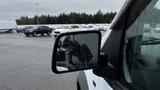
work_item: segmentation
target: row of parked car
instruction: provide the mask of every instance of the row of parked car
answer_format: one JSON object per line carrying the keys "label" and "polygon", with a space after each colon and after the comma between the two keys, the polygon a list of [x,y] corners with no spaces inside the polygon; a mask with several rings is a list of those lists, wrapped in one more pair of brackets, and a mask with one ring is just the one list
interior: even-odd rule
{"label": "row of parked car", "polygon": [[107,28],[102,28],[101,26],[101,28],[97,26],[89,25],[81,25],[83,26],[77,25],[62,25],[58,27],[54,28],[52,28],[48,26],[43,26],[37,25],[39,26],[32,26],[20,27],[15,31],[18,33],[23,33],[27,36],[26,37],[34,36],[32,37],[39,35],[44,36],[42,35],[46,35],[50,36],[51,34],[56,37],[57,36],[61,33],[76,31],[89,30],[106,30],[109,28],[105,27]]}

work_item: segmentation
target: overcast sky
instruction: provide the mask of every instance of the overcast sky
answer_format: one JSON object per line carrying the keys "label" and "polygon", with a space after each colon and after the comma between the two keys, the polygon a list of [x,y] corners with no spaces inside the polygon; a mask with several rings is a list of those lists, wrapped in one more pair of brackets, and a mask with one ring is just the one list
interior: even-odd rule
{"label": "overcast sky", "polygon": [[37,8],[38,6],[39,15],[46,15],[48,14],[53,15],[57,15],[64,12],[65,13],[76,12],[80,12],[91,13],[91,14],[95,13],[99,10],[101,10],[103,12],[114,11],[118,11],[123,4],[125,0],[1,0],[0,3],[0,20],[14,20],[21,17],[22,16],[26,16],[33,17],[36,13],[36,3],[38,3]]}

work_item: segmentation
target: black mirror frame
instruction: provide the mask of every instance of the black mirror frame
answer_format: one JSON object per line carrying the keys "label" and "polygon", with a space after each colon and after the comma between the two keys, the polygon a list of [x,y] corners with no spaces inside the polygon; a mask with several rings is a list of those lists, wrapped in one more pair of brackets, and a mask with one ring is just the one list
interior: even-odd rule
{"label": "black mirror frame", "polygon": [[98,60],[100,56],[100,52],[101,40],[101,32],[96,30],[91,30],[89,31],[80,31],[70,32],[62,33],[56,37],[55,42],[53,48],[52,56],[52,60],[51,65],[52,63],[51,67],[52,65],[51,69],[52,67],[52,72],[56,73],[57,74],[65,73],[69,72],[80,71],[82,70],[93,69],[97,67],[93,67],[87,68],[79,69],[68,71],[58,71],[56,67],[56,59],[55,61],[56,55],[57,49],[56,49],[58,45],[58,42],[61,38],[62,37],[66,35],[82,34],[93,33],[97,33],[99,37],[98,38],[99,42],[98,40]]}

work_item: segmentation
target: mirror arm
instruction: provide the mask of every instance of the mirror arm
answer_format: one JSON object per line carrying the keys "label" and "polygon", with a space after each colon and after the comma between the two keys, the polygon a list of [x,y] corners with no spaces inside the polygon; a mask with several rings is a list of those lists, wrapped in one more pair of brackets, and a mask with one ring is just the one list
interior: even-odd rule
{"label": "mirror arm", "polygon": [[113,85],[112,78],[113,74],[112,76],[112,67],[110,67],[108,59],[108,55],[104,53],[100,53],[100,56],[98,61],[97,66],[94,70],[93,68],[93,73],[98,76],[103,77],[108,83],[108,84],[112,86]]}
{"label": "mirror arm", "polygon": [[98,61],[97,66],[94,70],[93,68],[93,73],[99,76],[103,76],[103,74],[107,72],[108,73],[109,73],[113,70],[112,69],[109,64],[108,57],[108,55],[104,53],[100,53],[100,56]]}

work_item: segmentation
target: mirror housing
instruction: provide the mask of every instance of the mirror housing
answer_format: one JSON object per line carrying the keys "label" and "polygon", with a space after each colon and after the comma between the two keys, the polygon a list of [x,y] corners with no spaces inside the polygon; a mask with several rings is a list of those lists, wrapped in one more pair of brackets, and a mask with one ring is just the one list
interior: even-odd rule
{"label": "mirror housing", "polygon": [[92,69],[97,67],[98,61],[100,55],[100,51],[101,35],[100,31],[94,30],[92,31],[81,31],[71,32],[63,33],[59,35],[58,36],[55,41],[55,42],[52,55],[52,70],[53,72],[58,74],[68,72],[79,71],[83,70]]}

